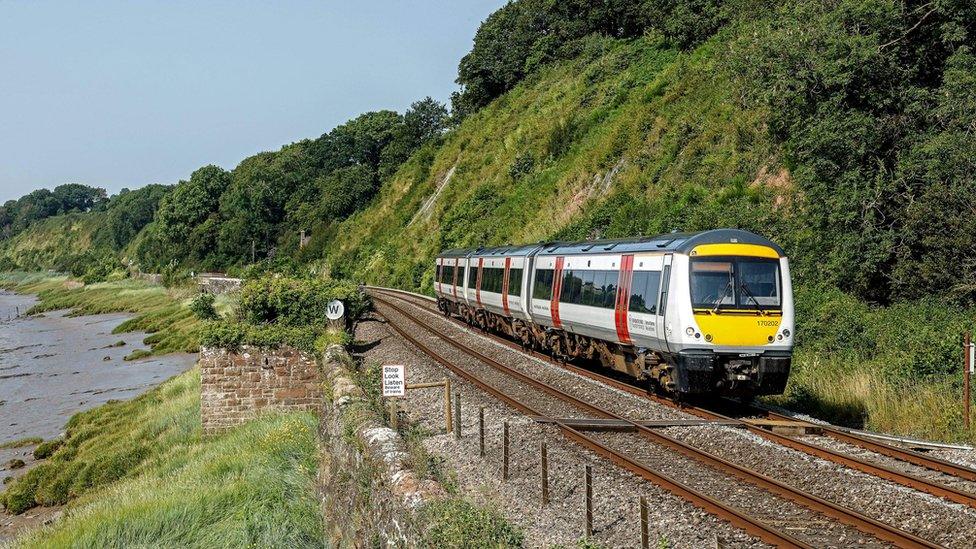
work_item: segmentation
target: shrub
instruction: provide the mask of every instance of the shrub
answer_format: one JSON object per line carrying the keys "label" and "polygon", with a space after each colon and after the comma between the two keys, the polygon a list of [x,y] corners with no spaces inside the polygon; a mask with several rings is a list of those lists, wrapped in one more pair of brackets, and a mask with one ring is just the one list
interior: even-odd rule
{"label": "shrub", "polygon": [[420,514],[420,519],[426,528],[424,535],[424,545],[431,547],[522,547],[525,535],[518,529],[510,524],[498,513],[477,507],[466,501],[459,499],[450,499],[431,503],[425,506]]}
{"label": "shrub", "polygon": [[214,307],[215,297],[213,294],[207,293],[202,293],[191,301],[189,307],[196,317],[202,320],[214,320],[219,318],[219,315]]}
{"label": "shrub", "polygon": [[35,459],[46,459],[55,453],[62,445],[64,441],[62,438],[56,438],[42,443],[36,447],[33,453]]}
{"label": "shrub", "polygon": [[355,285],[347,282],[326,281],[315,279],[298,279],[265,275],[244,285],[241,294],[239,313],[241,319],[252,324],[261,324],[274,323],[286,326],[324,326],[328,324],[326,313],[327,304],[335,298],[344,301],[346,318],[356,318],[364,312],[368,305],[367,298],[359,293]]}

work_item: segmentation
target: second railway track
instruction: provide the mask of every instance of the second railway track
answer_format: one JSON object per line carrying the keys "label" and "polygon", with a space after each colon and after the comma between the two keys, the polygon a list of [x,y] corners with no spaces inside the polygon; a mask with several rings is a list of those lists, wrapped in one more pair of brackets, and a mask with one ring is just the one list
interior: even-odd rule
{"label": "second railway track", "polygon": [[[789,501],[892,544],[904,547],[938,547],[938,544],[809,493],[700,449],[674,438],[643,426],[620,415],[559,390],[443,335],[441,330],[403,308],[412,301],[393,293],[373,290],[374,296],[392,328],[439,363],[513,407],[529,415],[548,416],[545,412],[511,397],[435,350],[413,335],[401,324],[409,324],[426,331],[428,335],[500,373],[516,380],[523,385],[595,417],[630,423],[634,432],[645,441],[699,463],[721,474],[749,484],[780,499]],[[555,418],[550,418],[566,437],[581,444],[613,462],[679,495],[770,543],[785,546],[804,546],[812,541],[814,546],[829,542],[825,540],[800,540],[778,531],[764,522],[680,482],[651,468],[627,453],[622,453]],[[395,322],[390,316],[399,316]]]}

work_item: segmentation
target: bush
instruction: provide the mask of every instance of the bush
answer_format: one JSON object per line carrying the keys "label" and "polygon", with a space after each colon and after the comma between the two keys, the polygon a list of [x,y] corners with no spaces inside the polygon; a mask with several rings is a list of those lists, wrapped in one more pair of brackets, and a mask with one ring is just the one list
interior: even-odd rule
{"label": "bush", "polygon": [[367,298],[359,292],[354,284],[346,282],[326,281],[314,279],[298,279],[266,275],[260,278],[246,283],[242,289],[239,310],[241,320],[254,324],[263,324],[274,323],[286,326],[325,326],[329,323],[326,314],[327,303],[335,299],[344,301],[346,318],[358,318],[368,307]]}
{"label": "bush", "polygon": [[430,503],[424,507],[420,514],[421,523],[426,527],[424,535],[424,545],[430,547],[522,547],[524,542],[524,534],[518,529],[510,524],[498,513],[479,508],[461,499],[452,499]]}
{"label": "bush", "polygon": [[44,442],[37,446],[33,453],[34,457],[39,460],[48,458],[61,447],[64,441],[62,438],[57,438]]}
{"label": "bush", "polygon": [[219,318],[219,315],[214,307],[215,297],[213,294],[207,293],[202,293],[191,301],[189,307],[196,317],[202,320],[215,320]]}

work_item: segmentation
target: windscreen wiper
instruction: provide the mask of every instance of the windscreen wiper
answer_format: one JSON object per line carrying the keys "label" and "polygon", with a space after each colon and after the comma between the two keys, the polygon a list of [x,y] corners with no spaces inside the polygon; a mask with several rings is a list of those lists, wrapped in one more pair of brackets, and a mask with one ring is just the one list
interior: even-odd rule
{"label": "windscreen wiper", "polygon": [[730,293],[734,288],[732,280],[730,278],[729,282],[721,295],[716,299],[714,307],[711,311],[715,314],[717,314],[721,305],[725,298],[729,296]]}
{"label": "windscreen wiper", "polygon": [[742,283],[739,287],[755,304],[758,310],[764,315],[766,310],[760,303],[758,300],[748,288],[746,284]]}

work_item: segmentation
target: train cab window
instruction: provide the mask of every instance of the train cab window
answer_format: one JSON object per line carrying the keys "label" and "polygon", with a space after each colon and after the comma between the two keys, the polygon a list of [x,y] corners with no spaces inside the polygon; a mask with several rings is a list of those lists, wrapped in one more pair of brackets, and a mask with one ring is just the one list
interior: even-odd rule
{"label": "train cab window", "polygon": [[691,295],[693,307],[700,308],[717,308],[723,306],[730,306],[735,304],[736,287],[734,277],[734,262],[729,260],[710,260],[694,260],[691,264]]}
{"label": "train cab window", "polygon": [[699,258],[691,261],[691,295],[693,308],[713,308],[716,312],[723,308],[756,309],[780,306],[779,267],[777,260],[761,258]]}
{"label": "train cab window", "polygon": [[746,307],[753,305],[761,307],[770,306],[776,307],[780,306],[779,271],[778,261],[772,260],[750,258],[737,260],[738,274],[738,284],[741,291],[740,300],[740,305]]}
{"label": "train cab window", "polygon": [[522,276],[522,268],[510,268],[509,273],[509,277],[508,294],[514,296],[521,296]]}
{"label": "train cab window", "polygon": [[554,269],[536,269],[534,280],[533,297],[535,299],[550,300],[552,295],[553,277]]}
{"label": "train cab window", "polygon": [[632,276],[631,289],[631,293],[629,297],[629,312],[649,314],[655,314],[657,307],[657,295],[660,284],[661,272],[657,271],[635,271]]}

